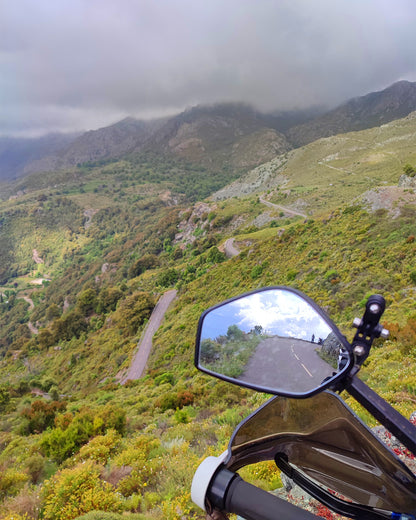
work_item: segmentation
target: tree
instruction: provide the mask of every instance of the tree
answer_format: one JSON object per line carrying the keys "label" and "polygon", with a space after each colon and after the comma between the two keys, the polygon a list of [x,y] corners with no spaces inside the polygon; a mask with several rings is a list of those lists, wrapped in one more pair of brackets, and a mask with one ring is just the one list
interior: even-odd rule
{"label": "tree", "polygon": [[82,315],[78,309],[74,309],[74,310],[67,313],[53,322],[52,327],[52,333],[53,333],[55,342],[58,342],[59,340],[68,341],[74,336],[78,338],[81,334],[83,332],[87,330],[88,326],[83,315]]}
{"label": "tree", "polygon": [[140,326],[144,323],[145,320],[149,318],[154,307],[155,303],[153,296],[149,293],[145,292],[137,292],[120,302],[114,315],[114,319],[119,327],[129,334],[135,334]]}
{"label": "tree", "polygon": [[88,288],[80,293],[77,300],[77,306],[82,314],[87,315],[91,313],[94,309],[96,305],[96,292],[93,288]]}
{"label": "tree", "polygon": [[253,330],[256,335],[261,335],[263,331],[263,329],[261,325],[256,325]]}
{"label": "tree", "polygon": [[59,317],[61,314],[60,308],[54,303],[52,303],[48,308],[46,312],[46,318],[48,321],[52,321],[55,318]]}
{"label": "tree", "polygon": [[178,281],[179,276],[177,271],[175,269],[171,268],[164,271],[159,275],[157,279],[157,283],[163,287],[168,287],[174,284]]}
{"label": "tree", "polygon": [[157,256],[153,254],[147,254],[140,258],[129,268],[128,275],[129,278],[133,278],[138,276],[144,272],[148,269],[151,269],[159,265],[159,260]]}
{"label": "tree", "polygon": [[117,303],[123,296],[123,292],[119,288],[115,287],[104,287],[100,292],[97,299],[97,312],[102,313],[113,311],[116,309]]}
{"label": "tree", "polygon": [[242,340],[244,334],[242,330],[238,328],[238,326],[234,324],[234,325],[229,326],[227,332],[227,336],[229,340],[234,340],[238,341]]}

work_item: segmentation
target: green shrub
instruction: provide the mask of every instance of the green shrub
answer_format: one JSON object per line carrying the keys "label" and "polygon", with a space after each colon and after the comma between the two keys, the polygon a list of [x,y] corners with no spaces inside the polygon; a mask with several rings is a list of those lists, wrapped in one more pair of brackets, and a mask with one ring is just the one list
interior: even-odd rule
{"label": "green shrub", "polygon": [[3,384],[1,385],[0,386],[0,410],[3,410],[7,405],[10,401],[10,391],[8,386]]}
{"label": "green shrub", "polygon": [[174,412],[174,417],[175,421],[179,424],[186,424],[190,422],[190,418],[188,413],[187,410],[183,409],[177,409],[175,413]]}
{"label": "green shrub", "polygon": [[114,313],[113,318],[117,325],[128,335],[136,333],[138,329],[150,316],[153,310],[155,303],[153,296],[149,293],[145,292],[136,292],[123,300],[118,304],[116,312]]}
{"label": "green shrub", "polygon": [[403,168],[403,172],[407,175],[413,177],[416,173],[416,168],[415,168],[411,165],[408,162]]}
{"label": "green shrub", "polygon": [[286,277],[287,281],[291,281],[295,280],[297,275],[298,275],[298,271],[293,269],[289,269],[286,275]]}
{"label": "green shrub", "polygon": [[66,408],[66,403],[57,401],[48,402],[43,400],[37,400],[32,403],[30,407],[26,408],[21,412],[21,416],[25,419],[23,426],[21,428],[22,433],[27,434],[40,433],[54,425],[55,416]]}
{"label": "green shrub", "polygon": [[58,463],[62,463],[67,458],[75,453],[82,445],[86,443],[94,436],[105,433],[107,429],[113,429],[120,434],[125,433],[126,421],[126,414],[125,410],[110,403],[102,408],[93,410],[86,408],[83,409],[71,419],[66,416],[57,417],[57,422],[59,426],[44,433],[41,442],[41,448],[46,455]]}
{"label": "green shrub", "polygon": [[147,254],[135,261],[135,263],[128,269],[128,277],[133,278],[138,276],[147,270],[154,268],[159,266],[159,261],[158,257],[154,254]]}
{"label": "green shrub", "polygon": [[116,287],[104,287],[99,293],[97,299],[97,304],[96,309],[98,313],[105,313],[116,310],[117,303],[123,296],[123,292]]}
{"label": "green shrub", "polygon": [[163,395],[158,398],[155,403],[156,407],[161,408],[162,411],[165,411],[169,409],[175,410],[194,403],[194,396],[192,392],[188,390],[183,390],[178,392],[170,392]]}
{"label": "green shrub", "polygon": [[75,309],[68,312],[61,317],[55,320],[52,325],[52,333],[54,337],[54,342],[64,341],[68,341],[74,337],[79,338],[82,332],[88,331],[88,326],[84,316],[79,309]]}
{"label": "green shrub", "polygon": [[87,315],[91,313],[95,309],[97,302],[97,295],[95,289],[89,288],[79,293],[77,300],[77,306],[82,314]]}
{"label": "green shrub", "polygon": [[214,263],[218,263],[222,262],[226,260],[226,257],[224,253],[220,252],[218,248],[214,246],[208,250],[207,256],[206,258],[208,262]]}
{"label": "green shrub", "polygon": [[178,281],[179,277],[178,273],[175,269],[171,268],[162,272],[158,277],[157,280],[157,284],[163,287],[168,287],[173,285]]}
{"label": "green shrub", "polygon": [[82,446],[76,458],[78,460],[83,461],[92,460],[103,465],[107,464],[109,457],[117,448],[122,437],[114,430],[110,428],[105,435],[99,435],[90,440],[86,445]]}
{"label": "green shrub", "polygon": [[155,386],[160,386],[161,384],[168,383],[172,385],[174,384],[174,377],[172,373],[170,372],[166,372],[164,373],[159,375],[155,377],[154,382]]}
{"label": "green shrub", "polygon": [[45,467],[46,461],[42,455],[36,453],[26,458],[26,467],[32,483],[35,484],[39,483],[45,475]]}
{"label": "green shrub", "polygon": [[253,279],[256,279],[260,277],[263,272],[263,266],[261,265],[255,265],[252,269],[250,273],[250,277]]}

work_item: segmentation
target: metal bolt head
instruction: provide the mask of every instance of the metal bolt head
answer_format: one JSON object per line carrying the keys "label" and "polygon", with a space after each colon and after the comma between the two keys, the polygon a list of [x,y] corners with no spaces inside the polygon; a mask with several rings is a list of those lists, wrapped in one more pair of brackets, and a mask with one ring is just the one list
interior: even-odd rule
{"label": "metal bolt head", "polygon": [[353,325],[355,328],[359,328],[360,327],[362,323],[362,319],[360,318],[354,318],[353,323]]}
{"label": "metal bolt head", "polygon": [[389,334],[389,330],[383,328],[380,334],[381,337],[385,339],[387,339],[388,338],[390,333]]}
{"label": "metal bolt head", "polygon": [[355,355],[359,357],[363,356],[365,353],[365,349],[364,347],[360,345],[356,345],[353,350]]}
{"label": "metal bolt head", "polygon": [[369,311],[374,314],[378,314],[381,310],[380,305],[377,303],[372,303],[369,307]]}

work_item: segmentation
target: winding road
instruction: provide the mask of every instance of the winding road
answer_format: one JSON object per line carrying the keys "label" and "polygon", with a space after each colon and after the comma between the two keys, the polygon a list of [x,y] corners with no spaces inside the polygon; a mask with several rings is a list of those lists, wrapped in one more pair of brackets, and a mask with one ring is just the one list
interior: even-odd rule
{"label": "winding road", "polygon": [[235,247],[234,242],[234,238],[229,238],[231,239],[227,239],[224,245],[224,251],[227,258],[231,258],[240,254],[240,251]]}
{"label": "winding road", "polygon": [[124,377],[121,378],[120,383],[124,385],[128,380],[136,380],[142,378],[152,346],[152,341],[153,337],[163,320],[164,316],[170,305],[176,297],[177,291],[174,289],[168,291],[161,296],[154,309],[142,336],[137,346],[137,350],[127,373]]}
{"label": "winding road", "polygon": [[269,207],[282,211],[285,213],[296,216],[300,216],[307,219],[307,215],[303,213],[299,212],[296,211],[283,206],[278,205],[270,202],[266,200],[262,197],[259,197],[260,202],[264,204]]}

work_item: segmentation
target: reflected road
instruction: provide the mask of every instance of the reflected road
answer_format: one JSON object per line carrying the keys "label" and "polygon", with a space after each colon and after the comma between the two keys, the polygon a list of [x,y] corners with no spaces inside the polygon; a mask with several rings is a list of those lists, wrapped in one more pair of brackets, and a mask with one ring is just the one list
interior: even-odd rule
{"label": "reflected road", "polygon": [[292,338],[275,337],[266,339],[260,342],[247,364],[243,373],[238,378],[245,382],[282,390],[301,393],[309,391],[320,385],[325,378],[332,375],[334,370],[332,366],[325,362],[316,352],[322,347],[316,343]]}

